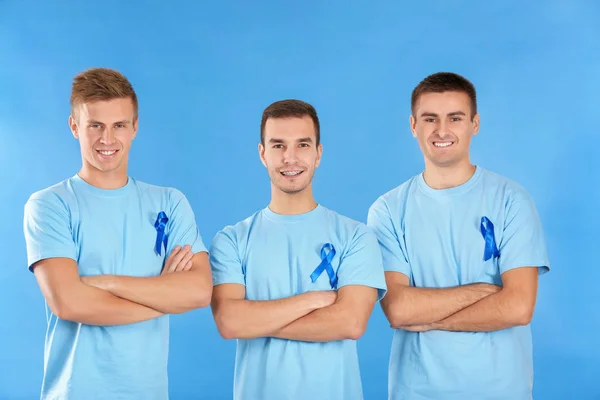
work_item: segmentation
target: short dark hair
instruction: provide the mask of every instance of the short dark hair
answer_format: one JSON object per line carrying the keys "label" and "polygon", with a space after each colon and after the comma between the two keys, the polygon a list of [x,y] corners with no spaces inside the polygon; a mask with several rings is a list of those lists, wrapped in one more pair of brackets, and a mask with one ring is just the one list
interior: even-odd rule
{"label": "short dark hair", "polygon": [[316,138],[316,145],[320,145],[320,125],[317,113],[314,107],[310,104],[300,100],[288,99],[274,102],[263,111],[261,123],[260,136],[261,144],[264,145],[265,133],[264,131],[266,123],[269,118],[279,118],[300,117],[309,116],[312,120],[314,125]]}
{"label": "short dark hair", "polygon": [[474,85],[468,80],[462,76],[455,73],[447,72],[439,72],[428,76],[419,83],[413,90],[411,98],[411,111],[414,117],[416,103],[421,95],[427,93],[440,93],[448,91],[455,91],[467,93],[471,101],[471,119],[477,114],[477,108],[476,91]]}

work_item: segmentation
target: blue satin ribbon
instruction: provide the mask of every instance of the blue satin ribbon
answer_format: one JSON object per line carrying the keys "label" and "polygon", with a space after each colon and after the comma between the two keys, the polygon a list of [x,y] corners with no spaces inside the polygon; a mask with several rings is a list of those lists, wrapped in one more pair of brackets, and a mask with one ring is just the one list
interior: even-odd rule
{"label": "blue satin ribbon", "polygon": [[310,277],[313,283],[319,278],[323,271],[327,272],[332,289],[336,287],[338,279],[332,266],[331,263],[336,253],[333,245],[329,243],[322,246],[321,253],[321,258],[322,260],[318,267],[314,270]]}
{"label": "blue satin ribbon", "polygon": [[499,251],[496,245],[494,231],[494,226],[492,222],[488,218],[484,216],[481,220],[481,227],[480,225],[481,232],[485,241],[484,257],[484,261],[486,261],[493,257],[499,257]]}
{"label": "blue satin ribbon", "polygon": [[161,255],[161,245],[164,245],[165,253],[167,248],[167,243],[168,239],[166,234],[165,236],[165,231],[166,225],[168,221],[168,217],[166,216],[165,212],[161,211],[158,215],[156,220],[154,226],[157,231],[156,243],[155,244],[155,249],[158,254]]}

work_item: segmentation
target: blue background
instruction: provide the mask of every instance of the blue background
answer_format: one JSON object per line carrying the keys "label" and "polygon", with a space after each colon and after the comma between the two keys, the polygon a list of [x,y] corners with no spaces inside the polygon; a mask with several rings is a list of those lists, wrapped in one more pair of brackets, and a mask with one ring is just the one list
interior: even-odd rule
{"label": "blue background", "polygon": [[[35,399],[41,384],[45,325],[44,302],[33,275],[27,271],[22,225],[23,205],[31,193],[75,174],[80,166],[79,146],[68,130],[70,83],[75,74],[94,65],[120,69],[133,83],[140,99],[140,130],[131,152],[130,173],[141,181],[177,187],[189,197],[206,243],[225,225],[237,222],[269,203],[269,179],[256,153],[261,112],[272,100],[298,98],[314,103],[321,116],[324,157],[315,179],[316,200],[344,214],[364,222],[369,205],[380,195],[422,170],[422,157],[408,127],[410,91],[425,76],[436,71],[455,71],[471,79],[477,87],[482,124],[472,148],[472,161],[520,182],[535,199],[546,233],[552,271],[542,278],[533,326],[536,376],[534,394],[537,399],[600,399],[600,384],[593,370],[600,362],[600,348],[597,344],[600,269],[591,251],[599,246],[600,166],[597,147],[600,98],[600,5],[593,1],[520,2],[516,1],[324,2],[166,2],[78,1],[44,2],[0,0],[0,166],[2,227],[0,245],[2,272],[0,276],[0,399]],[[235,342],[220,339],[208,308],[171,318],[170,388],[172,399],[231,399]],[[385,399],[391,332],[378,306],[359,345],[365,399]]]}

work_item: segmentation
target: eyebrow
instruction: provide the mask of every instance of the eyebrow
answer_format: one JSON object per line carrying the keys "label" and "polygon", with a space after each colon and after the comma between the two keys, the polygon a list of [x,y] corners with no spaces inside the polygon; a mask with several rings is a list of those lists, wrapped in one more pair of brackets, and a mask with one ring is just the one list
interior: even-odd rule
{"label": "eyebrow", "polygon": [[[435,113],[429,112],[424,112],[419,116],[424,117],[439,117],[439,115]],[[466,116],[466,114],[464,112],[460,111],[453,111],[455,112],[448,113],[447,116]]]}
{"label": "eyebrow", "polygon": [[[106,123],[95,120],[87,120],[87,123],[90,124],[99,124],[106,125],[104,124]],[[120,120],[122,121],[117,121],[112,124],[128,124],[132,122],[129,120]]]}
{"label": "eyebrow", "polygon": [[[296,142],[301,143],[312,143],[312,138],[308,137],[303,137],[305,138],[300,138],[296,140]],[[268,143],[273,144],[278,143],[276,144],[281,144],[285,142],[283,139],[272,138],[270,139],[269,139]]]}

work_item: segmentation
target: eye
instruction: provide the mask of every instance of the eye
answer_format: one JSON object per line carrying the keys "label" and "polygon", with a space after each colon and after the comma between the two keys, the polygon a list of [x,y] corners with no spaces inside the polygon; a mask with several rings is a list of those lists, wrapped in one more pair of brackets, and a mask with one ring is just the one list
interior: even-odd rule
{"label": "eye", "polygon": [[307,143],[300,143],[299,146],[301,147],[306,147],[304,148],[309,147],[311,146]]}
{"label": "eye", "polygon": [[283,145],[281,144],[277,144],[273,145],[274,150],[275,149],[279,149],[283,148]]}
{"label": "eye", "polygon": [[431,123],[435,122],[435,118],[425,118],[425,122],[427,122]]}
{"label": "eye", "polygon": [[120,129],[125,128],[125,124],[121,123],[117,124],[116,123],[116,127]]}
{"label": "eye", "polygon": [[451,120],[451,122],[457,122],[462,120],[462,118],[458,117],[452,117]]}
{"label": "eye", "polygon": [[98,129],[102,126],[99,124],[92,124],[89,126],[93,129]]}

